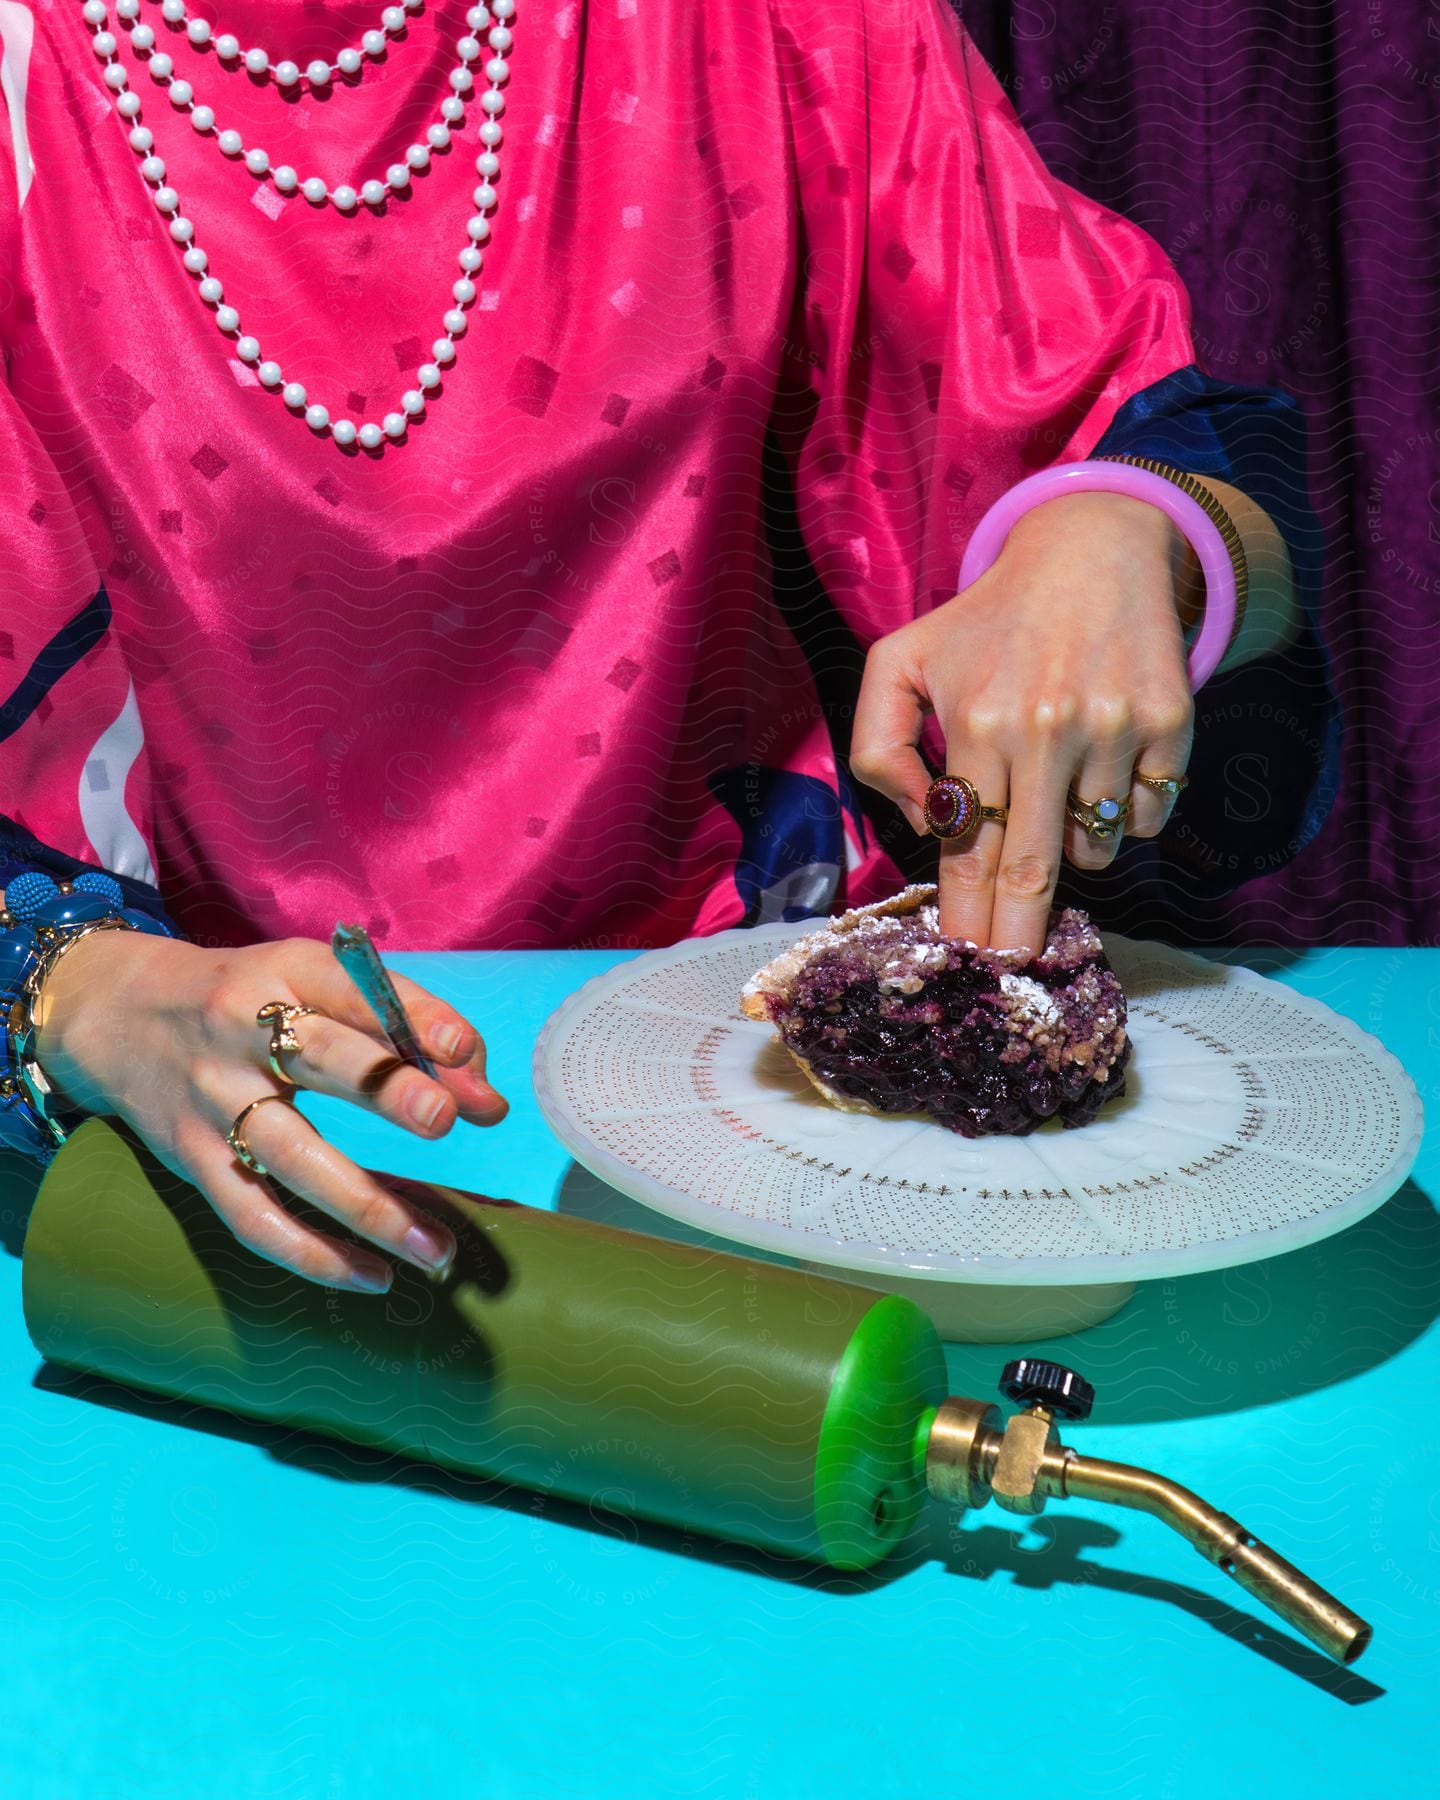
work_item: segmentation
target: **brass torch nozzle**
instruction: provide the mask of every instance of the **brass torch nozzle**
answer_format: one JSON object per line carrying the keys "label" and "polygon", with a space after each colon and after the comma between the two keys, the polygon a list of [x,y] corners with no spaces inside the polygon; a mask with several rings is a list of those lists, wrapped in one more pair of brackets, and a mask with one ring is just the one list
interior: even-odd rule
{"label": "brass torch nozzle", "polygon": [[1146,1469],[1070,1454],[1065,1461],[1062,1479],[1065,1495],[1101,1500],[1152,1514],[1187,1539],[1198,1552],[1341,1664],[1351,1664],[1364,1652],[1373,1634],[1371,1626],[1238,1524],[1182,1486]]}
{"label": "brass torch nozzle", "polygon": [[1095,1397],[1087,1382],[1061,1366],[1029,1360],[1007,1365],[1000,1387],[1007,1397],[1029,1403],[1002,1426],[998,1409],[982,1401],[951,1396],[937,1410],[926,1445],[926,1477],[931,1494],[960,1506],[981,1506],[991,1499],[1012,1512],[1033,1515],[1042,1511],[1047,1498],[1081,1496],[1152,1514],[1186,1538],[1197,1551],[1341,1664],[1352,1664],[1369,1645],[1373,1628],[1227,1516],[1178,1484],[1146,1469],[1081,1456],[1059,1442],[1055,1417],[1085,1418]]}

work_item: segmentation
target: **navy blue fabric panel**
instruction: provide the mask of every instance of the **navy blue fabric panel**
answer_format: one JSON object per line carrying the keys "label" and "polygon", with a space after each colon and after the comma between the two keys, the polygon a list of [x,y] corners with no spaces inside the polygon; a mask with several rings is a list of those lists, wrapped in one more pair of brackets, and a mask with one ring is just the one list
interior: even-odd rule
{"label": "navy blue fabric panel", "polygon": [[107,633],[111,620],[111,606],[103,584],[93,598],[56,633],[39,652],[18,685],[0,705],[0,743],[26,723],[42,699]]}
{"label": "navy blue fabric panel", "polygon": [[[112,616],[111,605],[103,583],[95,595],[46,643],[12,692],[0,705],[0,743],[22,727],[33,714],[36,707],[108,632]],[[25,869],[40,869],[60,880],[100,866],[77,860],[44,844],[16,822],[0,814],[0,887]],[[167,912],[158,890],[149,884],[104,869],[119,884],[129,905],[161,921],[174,935],[182,935]]]}

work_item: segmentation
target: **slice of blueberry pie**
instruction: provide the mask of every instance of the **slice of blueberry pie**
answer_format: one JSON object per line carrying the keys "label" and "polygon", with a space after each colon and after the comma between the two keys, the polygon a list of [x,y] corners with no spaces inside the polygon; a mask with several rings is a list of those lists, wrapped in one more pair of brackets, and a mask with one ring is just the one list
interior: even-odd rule
{"label": "slice of blueberry pie", "polygon": [[1090,1123],[1103,1103],[1122,1094],[1130,1050],[1125,997],[1088,916],[1074,908],[1052,913],[1043,952],[991,951],[940,934],[934,885],[913,885],[888,900],[853,909],[797,939],[749,980],[740,999],[745,1016],[774,1024],[781,1041],[825,1099],[845,1110],[924,1112],[965,1137],[1028,1133],[1053,1116],[1069,1128]]}

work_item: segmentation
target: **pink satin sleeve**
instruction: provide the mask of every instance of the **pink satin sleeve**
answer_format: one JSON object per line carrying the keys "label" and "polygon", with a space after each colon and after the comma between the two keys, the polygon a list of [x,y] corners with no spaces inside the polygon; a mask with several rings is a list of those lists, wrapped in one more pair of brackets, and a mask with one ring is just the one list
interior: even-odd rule
{"label": "pink satin sleeve", "polygon": [[[16,162],[24,141],[10,131],[0,133],[0,813],[65,855],[153,883],[150,770],[143,751],[130,676],[110,620],[97,548],[87,536],[66,479],[63,458],[45,445],[9,390],[10,347],[31,303],[14,276],[18,214],[28,184]],[[17,46],[9,29],[0,44],[8,90],[25,79],[28,43]]]}
{"label": "pink satin sleeve", "polygon": [[1187,293],[1164,253],[1146,233],[1051,176],[992,72],[943,0],[782,0],[776,38],[788,96],[803,246],[787,372],[797,388],[786,411],[798,438],[797,483],[801,525],[823,585],[865,645],[952,596],[971,528],[999,494],[1039,467],[1087,455],[1123,401],[1194,358]]}

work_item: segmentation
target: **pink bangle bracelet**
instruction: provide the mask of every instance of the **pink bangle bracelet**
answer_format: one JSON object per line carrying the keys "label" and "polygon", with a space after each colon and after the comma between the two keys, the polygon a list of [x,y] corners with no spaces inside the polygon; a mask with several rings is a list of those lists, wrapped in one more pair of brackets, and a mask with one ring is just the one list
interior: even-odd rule
{"label": "pink bangle bracelet", "polygon": [[1220,529],[1199,502],[1162,475],[1124,463],[1096,459],[1053,466],[1017,483],[988,509],[971,535],[958,576],[961,593],[994,564],[1012,527],[1032,508],[1061,494],[1094,491],[1117,493],[1149,502],[1163,510],[1188,539],[1199,561],[1205,582],[1205,605],[1197,636],[1188,653],[1188,681],[1193,694],[1215,673],[1232,640],[1237,621],[1237,588],[1234,563]]}

